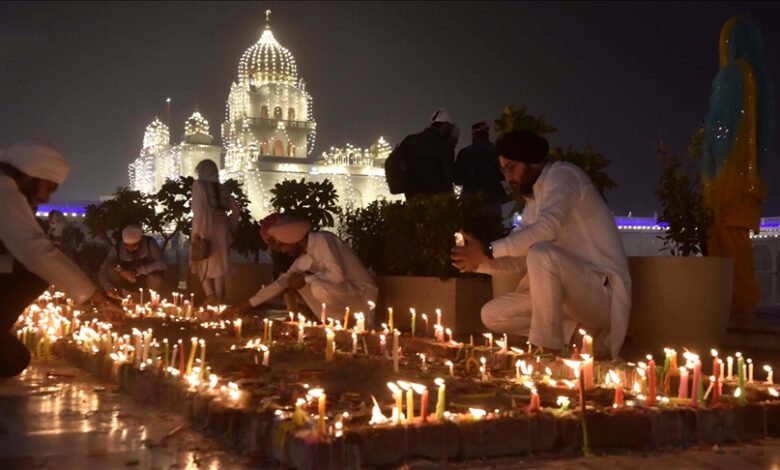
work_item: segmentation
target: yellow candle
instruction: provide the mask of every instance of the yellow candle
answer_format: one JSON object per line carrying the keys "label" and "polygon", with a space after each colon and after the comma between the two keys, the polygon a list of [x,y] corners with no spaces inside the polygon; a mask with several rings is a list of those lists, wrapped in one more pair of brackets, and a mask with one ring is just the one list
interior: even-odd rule
{"label": "yellow candle", "polygon": [[326,400],[326,395],[323,391],[319,397],[318,402],[319,424],[319,431],[321,435],[325,436],[325,422]]}
{"label": "yellow candle", "polygon": [[391,307],[389,308],[388,309],[388,329],[391,331],[395,330],[394,329],[393,316],[393,308]]}
{"label": "yellow candle", "polygon": [[335,334],[328,327],[326,330],[326,343],[325,354],[326,362],[331,362],[333,359],[333,346]]}
{"label": "yellow candle", "polygon": [[434,382],[439,387],[438,392],[436,408],[436,416],[437,420],[442,420],[444,416],[445,406],[445,381],[440,378],[436,378]]}
{"label": "yellow candle", "polygon": [[344,329],[348,329],[349,316],[350,312],[349,307],[346,307],[345,312],[343,326]]}
{"label": "yellow candle", "polygon": [[191,373],[195,355],[198,343],[198,339],[195,337],[191,337],[191,348],[190,353],[188,359],[186,370],[186,375],[190,375]]}
{"label": "yellow candle", "polygon": [[402,398],[402,391],[396,384],[392,382],[388,382],[387,385],[393,395],[396,405],[395,409],[394,424],[401,424],[401,416],[403,411]]}

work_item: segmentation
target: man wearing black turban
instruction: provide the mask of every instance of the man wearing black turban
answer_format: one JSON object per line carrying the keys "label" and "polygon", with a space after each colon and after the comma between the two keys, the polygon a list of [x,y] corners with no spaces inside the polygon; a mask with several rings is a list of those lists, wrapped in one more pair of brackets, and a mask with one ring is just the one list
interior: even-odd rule
{"label": "man wearing black turban", "polygon": [[533,345],[556,352],[569,343],[579,326],[595,337],[597,351],[610,351],[613,357],[617,357],[625,337],[630,307],[630,277],[626,258],[613,216],[588,177],[580,168],[567,162],[551,162],[548,158],[549,145],[545,139],[529,131],[516,131],[505,134],[497,141],[496,148],[504,177],[514,193],[525,198],[522,223],[507,236],[486,246],[471,234],[464,233],[465,246],[452,248],[452,263],[462,272],[480,272],[490,274],[514,272],[523,276],[514,292],[497,297],[482,307],[482,322],[493,331],[527,337]]}

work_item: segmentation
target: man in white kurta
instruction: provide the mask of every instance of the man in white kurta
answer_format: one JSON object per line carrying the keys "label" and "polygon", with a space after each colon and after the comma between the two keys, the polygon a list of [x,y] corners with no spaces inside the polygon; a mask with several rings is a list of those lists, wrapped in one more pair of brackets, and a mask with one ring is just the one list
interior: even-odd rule
{"label": "man in white kurta", "polygon": [[244,304],[243,308],[258,306],[282,294],[290,289],[297,290],[314,315],[320,315],[323,303],[326,307],[326,316],[339,319],[348,306],[352,312],[362,312],[366,314],[367,325],[371,324],[369,301],[376,303],[378,295],[378,290],[373,277],[351,248],[333,233],[325,231],[311,232],[311,224],[307,220],[282,218],[267,230],[273,248],[297,257],[288,271],[283,274],[274,282],[264,287]]}
{"label": "man in white kurta", "polygon": [[514,132],[506,135],[497,143],[502,169],[511,187],[525,197],[522,224],[502,239],[494,241],[484,250],[480,241],[466,233],[466,247],[453,249],[453,260],[460,269],[492,274],[514,271],[524,276],[514,292],[500,296],[487,303],[481,311],[483,323],[491,330],[527,337],[532,344],[552,350],[559,350],[570,341],[578,326],[597,338],[595,347],[617,358],[625,337],[629,316],[631,283],[627,261],[614,219],[605,203],[586,174],[578,166],[565,162],[551,162],[547,160],[548,145],[544,139],[529,132]]}
{"label": "man in white kurta", "polygon": [[12,377],[23,371],[30,361],[30,355],[26,348],[10,330],[23,310],[51,284],[62,290],[77,303],[91,302],[105,314],[119,318],[122,310],[108,300],[101,289],[97,288],[74,262],[53,245],[35,218],[34,207],[47,202],[52,194],[65,179],[69,171],[69,165],[60,151],[52,146],[35,142],[22,142],[0,151],[0,211],[3,215],[0,224],[0,317],[0,378]]}

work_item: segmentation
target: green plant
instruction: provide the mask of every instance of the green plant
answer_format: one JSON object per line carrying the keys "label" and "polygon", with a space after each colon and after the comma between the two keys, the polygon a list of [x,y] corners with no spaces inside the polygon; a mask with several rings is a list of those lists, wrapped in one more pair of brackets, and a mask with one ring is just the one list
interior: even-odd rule
{"label": "green plant", "polygon": [[497,216],[483,212],[483,203],[476,197],[456,197],[453,193],[428,196],[418,196],[406,202],[395,202],[380,201],[372,203],[366,208],[346,211],[340,218],[340,234],[352,247],[364,263],[381,275],[435,276],[444,279],[457,275],[457,271],[451,266],[450,251],[453,245],[453,234],[460,229],[470,232],[486,243],[505,235],[506,230]]}
{"label": "green plant", "polygon": [[179,232],[189,236],[191,229],[191,209],[192,185],[195,179],[191,177],[183,177],[176,179],[167,179],[160,189],[153,197],[160,210],[155,213],[150,225],[151,231],[160,235],[163,239],[162,249],[164,252],[171,239]]}
{"label": "green plant", "polygon": [[321,182],[307,181],[303,177],[300,181],[294,180],[285,180],[275,185],[271,190],[273,197],[270,202],[275,210],[281,213],[295,215],[308,218],[311,222],[314,230],[326,227],[333,227],[335,220],[334,216],[340,214],[340,208],[336,205],[339,197],[332,182],[327,179]]}
{"label": "green plant", "polygon": [[239,209],[239,215],[238,224],[233,234],[233,241],[232,248],[237,252],[245,256],[252,256],[256,262],[259,261],[259,254],[263,249],[262,241],[259,235],[260,224],[253,219],[248,208],[250,202],[240,183],[237,180],[229,179],[224,182],[224,185],[230,192],[236,203]]}
{"label": "green plant", "polygon": [[690,256],[699,254],[706,255],[706,236],[707,214],[702,201],[698,172],[693,169],[698,167],[697,163],[703,140],[703,127],[698,127],[693,132],[687,151],[687,161],[668,153],[665,148],[663,142],[659,140],[658,153],[661,165],[661,173],[657,193],[662,205],[662,210],[658,218],[658,224],[668,224],[665,235],[658,237],[664,241],[662,251],[667,251],[673,256]]}
{"label": "green plant", "polygon": [[148,229],[154,224],[155,212],[155,203],[153,198],[138,191],[121,187],[114,193],[114,197],[99,204],[90,204],[86,208],[84,223],[91,235],[102,239],[110,245],[115,245],[116,239],[123,228],[132,224],[139,224]]}
{"label": "green plant", "polygon": [[555,132],[559,129],[547,122],[543,115],[536,116],[528,114],[526,106],[522,105],[517,108],[511,105],[504,108],[501,115],[495,120],[494,127],[497,134],[502,135],[512,131],[524,130],[533,132],[539,135]]}

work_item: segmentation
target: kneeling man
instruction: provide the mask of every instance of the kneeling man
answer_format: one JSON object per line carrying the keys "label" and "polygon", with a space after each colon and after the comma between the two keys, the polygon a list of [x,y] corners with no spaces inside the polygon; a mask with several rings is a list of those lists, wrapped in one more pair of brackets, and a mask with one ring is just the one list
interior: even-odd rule
{"label": "kneeling man", "polygon": [[470,234],[464,234],[465,246],[452,248],[453,264],[462,272],[477,272],[493,274],[510,271],[522,274],[522,279],[514,292],[497,297],[484,306],[481,313],[483,323],[493,331],[527,337],[531,344],[556,352],[570,342],[578,328],[585,328],[595,339],[595,350],[618,356],[625,337],[629,319],[631,283],[627,261],[614,219],[604,201],[588,177],[579,167],[567,162],[551,162],[547,158],[549,147],[545,139],[531,132],[515,131],[505,135],[495,144],[502,171],[513,192],[525,198],[522,223],[507,236],[486,246]]}
{"label": "kneeling man", "polygon": [[116,297],[120,295],[120,290],[135,291],[144,287],[159,292],[163,284],[166,267],[163,252],[152,237],[144,235],[143,230],[138,225],[129,225],[122,230],[122,242],[116,247],[111,249],[100,267],[99,278],[101,285],[109,295]]}
{"label": "kneeling man", "polygon": [[296,258],[291,267],[274,282],[264,287],[256,294],[237,308],[244,313],[252,307],[256,307],[289,290],[297,290],[308,306],[315,315],[321,311],[322,305],[326,304],[326,315],[333,318],[339,318],[348,306],[352,312],[365,312],[367,327],[373,323],[368,306],[368,302],[377,302],[378,290],[373,277],[349,246],[331,232],[324,231],[312,232],[309,220],[287,217],[282,217],[269,228],[267,234],[269,246],[274,250],[281,252]]}

